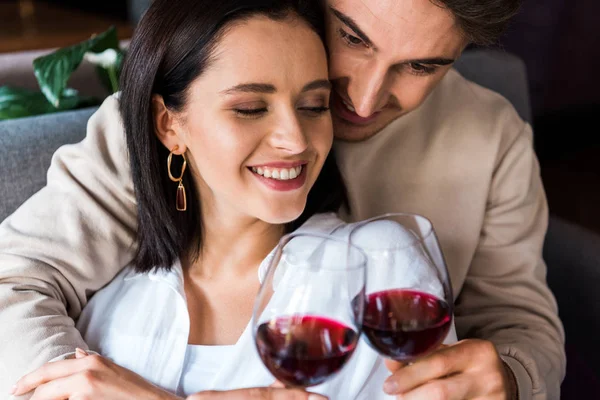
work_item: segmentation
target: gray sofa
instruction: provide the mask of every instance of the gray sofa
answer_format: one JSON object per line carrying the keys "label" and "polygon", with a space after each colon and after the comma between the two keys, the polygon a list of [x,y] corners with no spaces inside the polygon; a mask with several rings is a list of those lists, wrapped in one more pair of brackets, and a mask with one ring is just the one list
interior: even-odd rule
{"label": "gray sofa", "polygon": [[[558,301],[560,315],[564,322],[567,335],[568,369],[567,378],[563,386],[563,399],[574,399],[582,397],[584,393],[600,393],[600,374],[597,367],[600,363],[600,345],[598,341],[600,334],[600,296],[597,291],[600,286],[600,236],[552,216],[544,248],[544,257],[548,265],[548,282]],[[78,142],[85,136],[86,123],[95,108],[24,119],[0,122],[0,169],[2,176],[0,187],[0,221],[4,219],[26,199],[45,185],[46,173],[53,153],[62,144]],[[469,78],[504,95],[512,102],[525,120],[531,121],[526,77],[524,64],[516,57],[497,51],[478,50],[466,52],[456,65],[459,71]]]}

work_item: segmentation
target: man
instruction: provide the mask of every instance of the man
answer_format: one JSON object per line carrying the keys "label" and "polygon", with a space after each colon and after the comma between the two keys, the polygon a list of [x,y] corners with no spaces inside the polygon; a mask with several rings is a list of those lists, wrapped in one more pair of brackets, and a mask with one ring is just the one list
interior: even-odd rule
{"label": "man", "polygon": [[[332,104],[338,162],[348,185],[351,204],[346,216],[353,221],[388,212],[414,212],[432,219],[445,254],[455,294],[455,321],[459,338],[466,339],[407,366],[389,363],[393,376],[386,381],[385,391],[405,399],[558,399],[565,366],[563,333],[554,299],[546,285],[541,250],[547,224],[547,206],[532,145],[532,132],[505,99],[466,80],[450,67],[469,43],[492,43],[518,8],[518,0],[329,0],[328,5],[328,43],[332,81],[334,85]],[[116,99],[110,98],[90,121],[87,140],[59,151],[48,174],[48,186],[30,200],[0,227],[0,390],[7,390],[22,374],[84,344],[73,324],[88,296],[111,280],[133,258],[136,223],[135,202]],[[253,398],[278,398],[281,388],[253,392]],[[197,399],[246,398],[243,390],[229,398],[216,393],[200,394]],[[75,231],[60,231],[62,227],[80,227]]]}

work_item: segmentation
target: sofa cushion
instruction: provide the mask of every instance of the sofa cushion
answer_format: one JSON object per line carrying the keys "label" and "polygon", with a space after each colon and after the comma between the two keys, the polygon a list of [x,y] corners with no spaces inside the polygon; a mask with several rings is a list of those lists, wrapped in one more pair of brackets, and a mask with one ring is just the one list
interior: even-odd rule
{"label": "sofa cushion", "polygon": [[79,142],[85,137],[87,122],[97,107],[13,120],[0,121],[0,222],[9,215],[28,198],[46,185],[46,174],[55,151],[62,145]]}

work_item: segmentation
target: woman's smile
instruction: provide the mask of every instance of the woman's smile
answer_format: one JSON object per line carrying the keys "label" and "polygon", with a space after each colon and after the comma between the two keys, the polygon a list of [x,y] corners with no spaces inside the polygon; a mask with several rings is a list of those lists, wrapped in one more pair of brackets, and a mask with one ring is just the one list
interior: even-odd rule
{"label": "woman's smile", "polygon": [[270,189],[278,191],[290,191],[303,187],[306,181],[308,165],[307,161],[300,161],[296,162],[281,162],[257,165],[257,166],[247,167],[256,178],[260,182]]}

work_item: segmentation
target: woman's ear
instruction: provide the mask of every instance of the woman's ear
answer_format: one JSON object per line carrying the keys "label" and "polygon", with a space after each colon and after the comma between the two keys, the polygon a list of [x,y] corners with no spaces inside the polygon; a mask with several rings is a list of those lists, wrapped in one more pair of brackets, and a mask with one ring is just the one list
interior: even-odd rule
{"label": "woman's ear", "polygon": [[155,93],[152,97],[152,109],[155,129],[155,133],[163,145],[170,151],[177,147],[176,154],[184,154],[187,149],[186,145],[182,139],[180,134],[181,127],[179,122],[173,112],[169,111],[164,102],[163,97]]}

